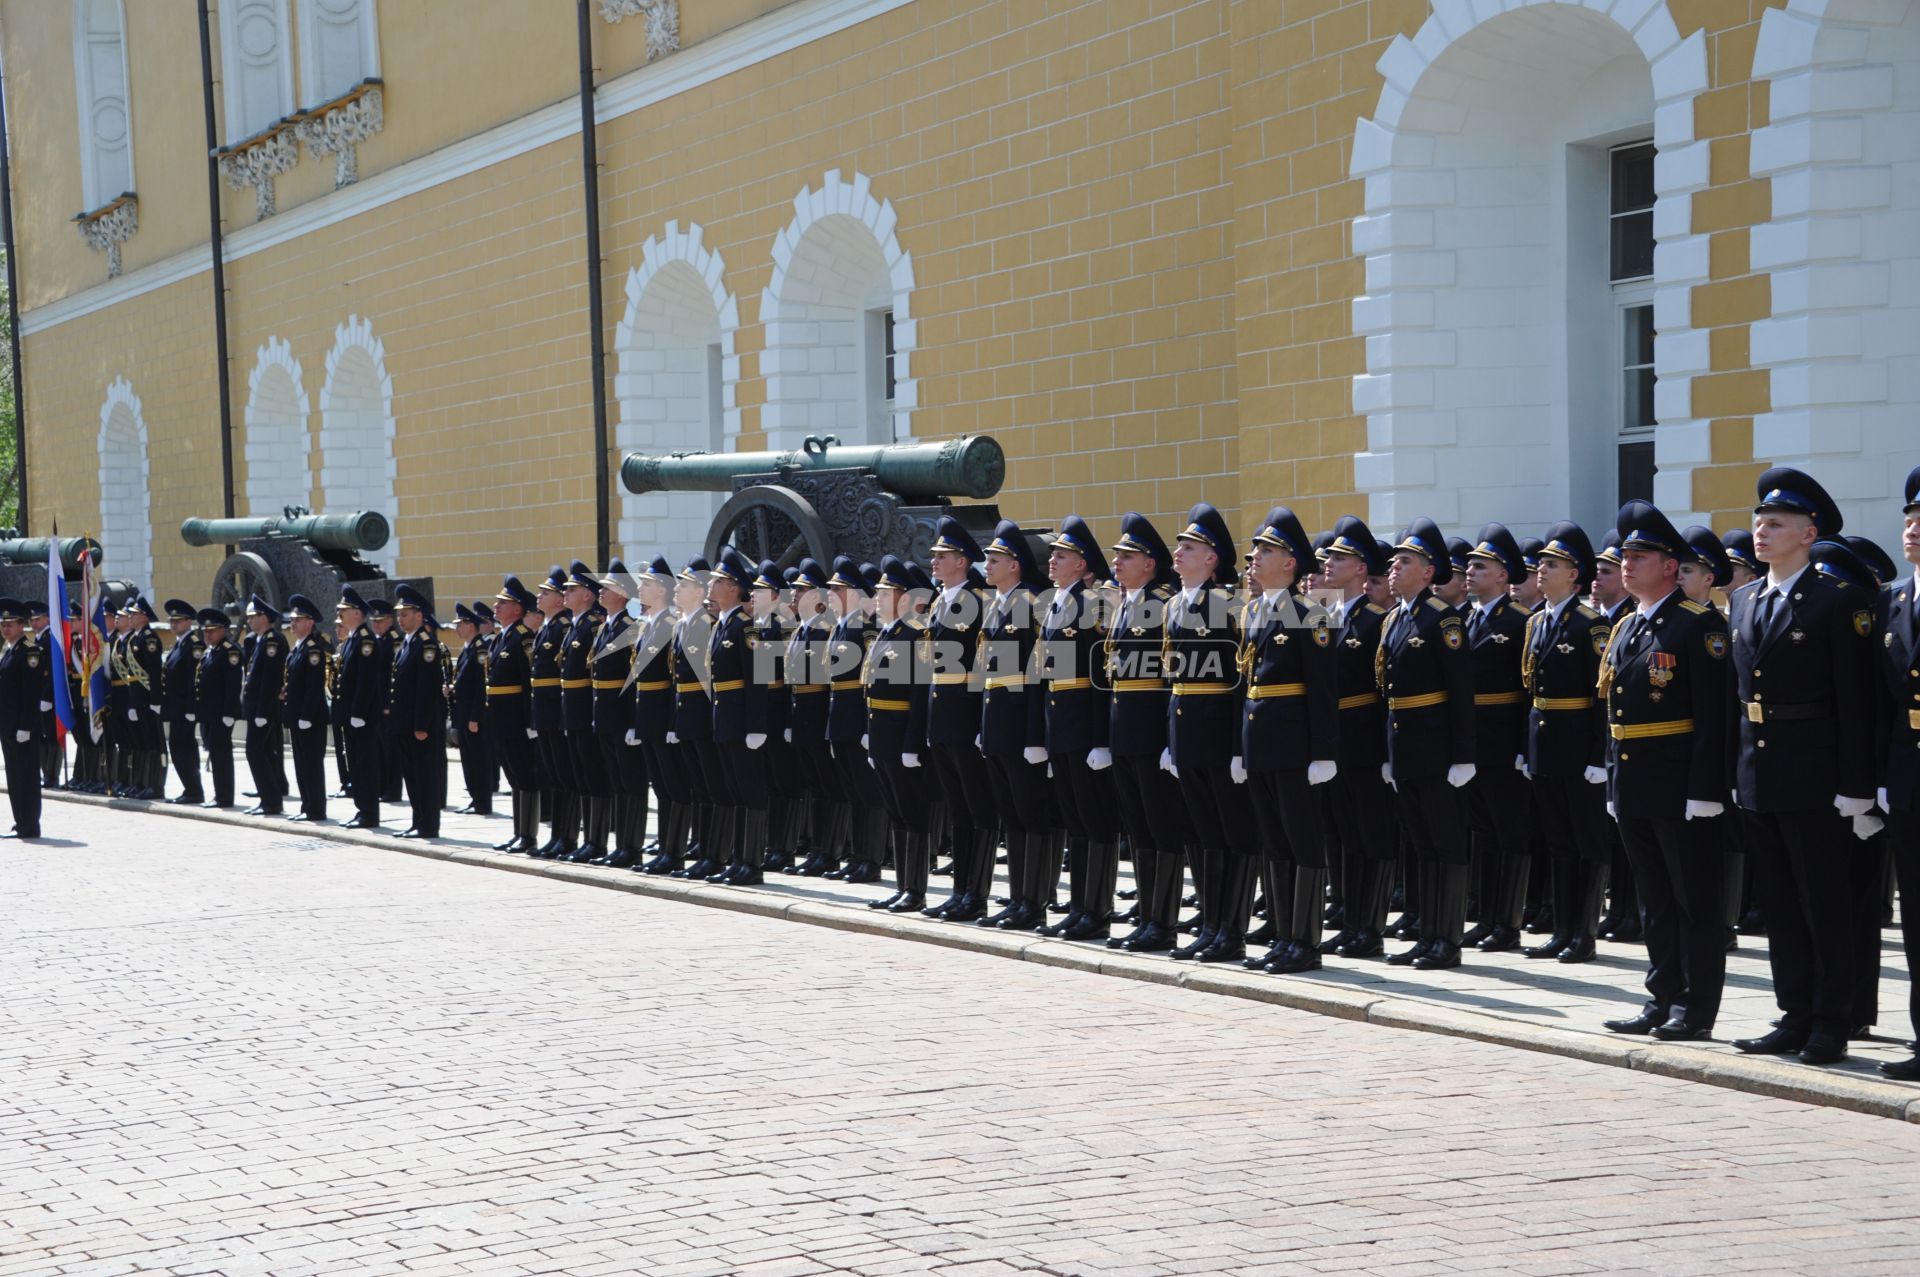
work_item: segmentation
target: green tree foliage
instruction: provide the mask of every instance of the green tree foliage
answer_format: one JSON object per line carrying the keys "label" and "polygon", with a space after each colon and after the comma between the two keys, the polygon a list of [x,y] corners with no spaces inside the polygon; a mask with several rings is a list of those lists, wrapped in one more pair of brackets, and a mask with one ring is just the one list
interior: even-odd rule
{"label": "green tree foliage", "polygon": [[[15,527],[19,525],[19,504],[21,476],[16,434],[18,406],[16,371],[12,364],[10,343],[6,339],[4,330],[0,330],[0,526]],[[4,269],[4,253],[0,251],[0,323],[5,323],[11,312],[11,299],[7,293]]]}

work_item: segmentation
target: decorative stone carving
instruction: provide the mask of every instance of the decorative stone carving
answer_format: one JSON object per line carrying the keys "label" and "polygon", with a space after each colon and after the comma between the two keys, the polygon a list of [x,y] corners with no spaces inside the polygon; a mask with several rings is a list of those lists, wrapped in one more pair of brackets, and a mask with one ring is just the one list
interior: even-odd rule
{"label": "decorative stone carving", "polygon": [[645,15],[649,61],[677,50],[680,46],[678,19],[678,0],[600,0],[602,16],[608,23],[617,23],[629,16]]}
{"label": "decorative stone carving", "polygon": [[231,189],[240,190],[250,187],[255,191],[257,220],[263,220],[276,212],[275,177],[292,170],[299,156],[295,128],[291,123],[282,123],[236,146],[215,152],[220,171]]}
{"label": "decorative stone carving", "polygon": [[121,246],[138,230],[138,198],[133,192],[127,192],[97,209],[75,215],[72,219],[89,248],[107,253],[109,280],[122,274]]}
{"label": "decorative stone carving", "polygon": [[336,161],[335,188],[339,189],[357,182],[357,145],[382,130],[384,123],[382,81],[370,79],[342,97],[300,114],[296,119],[295,130],[313,157],[333,155]]}

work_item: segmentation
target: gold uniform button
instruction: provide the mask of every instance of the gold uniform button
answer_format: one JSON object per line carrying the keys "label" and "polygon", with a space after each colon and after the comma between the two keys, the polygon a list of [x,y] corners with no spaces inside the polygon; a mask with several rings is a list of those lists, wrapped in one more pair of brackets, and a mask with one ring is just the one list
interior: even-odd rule
{"label": "gold uniform button", "polygon": [[1759,703],[1762,699],[1760,694],[1756,693],[1752,695],[1752,699],[1755,703]]}
{"label": "gold uniform button", "polygon": [[1763,748],[1767,745],[1765,739],[1761,739],[1756,742],[1757,748]]}
{"label": "gold uniform button", "polygon": [[1627,761],[1630,759],[1630,755],[1623,753],[1619,755],[1620,761]]}

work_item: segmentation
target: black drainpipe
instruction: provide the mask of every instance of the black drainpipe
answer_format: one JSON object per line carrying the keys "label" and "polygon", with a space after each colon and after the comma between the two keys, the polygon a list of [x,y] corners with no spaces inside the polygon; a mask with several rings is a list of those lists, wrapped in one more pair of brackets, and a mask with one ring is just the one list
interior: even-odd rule
{"label": "black drainpipe", "polygon": [[600,215],[590,0],[578,0],[578,47],[589,320],[594,441],[596,567],[604,567],[611,556],[610,458],[610,439],[606,401]]}
{"label": "black drainpipe", "polygon": [[208,0],[198,0],[199,41],[203,75],[203,102],[206,140],[212,270],[223,485],[223,514],[228,519],[236,515],[226,296],[219,169],[217,155],[218,141]]}
{"label": "black drainpipe", "polygon": [[18,525],[24,534],[29,525],[28,486],[24,386],[19,327],[19,300],[16,263],[16,250],[11,192],[10,143],[6,119],[4,74],[0,74],[0,233],[3,237],[6,262],[6,281],[9,299],[8,316],[12,375],[15,404],[15,441],[18,478]]}

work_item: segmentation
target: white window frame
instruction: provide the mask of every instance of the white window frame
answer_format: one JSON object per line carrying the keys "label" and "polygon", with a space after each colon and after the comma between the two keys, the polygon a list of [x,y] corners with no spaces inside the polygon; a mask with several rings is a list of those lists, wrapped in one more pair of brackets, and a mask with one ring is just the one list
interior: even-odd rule
{"label": "white window frame", "polygon": [[890,379],[897,394],[897,377],[889,378],[890,358],[886,350],[889,325],[893,323],[894,309],[891,304],[865,310],[862,335],[863,361],[862,389],[868,439],[875,443],[897,442],[895,431],[895,396],[888,394]]}
{"label": "white window frame", "polygon": [[279,109],[272,119],[252,123],[242,117],[240,95],[234,90],[240,78],[237,73],[239,45],[239,5],[231,0],[219,4],[223,103],[227,143],[231,145],[256,135],[298,109],[293,60],[294,35],[287,0],[266,0],[277,10],[279,33],[277,56],[280,87]]}
{"label": "white window frame", "polygon": [[72,7],[77,101],[84,211],[91,212],[135,189],[135,155],[131,100],[132,90],[127,53],[128,33],[124,0],[105,0],[116,5],[119,13],[120,48],[123,92],[123,112],[126,124],[127,184],[124,191],[100,192],[94,152],[92,117],[95,97],[89,47],[88,17],[94,0],[74,0]]}
{"label": "white window frame", "polygon": [[[1654,444],[1657,421],[1641,428],[1629,428],[1626,424],[1627,393],[1626,388],[1626,315],[1631,309],[1654,306],[1655,278],[1651,268],[1648,274],[1609,282],[1614,310],[1610,348],[1611,400],[1611,421],[1613,433],[1613,469],[1611,477],[1616,508],[1627,499],[1619,489],[1620,449],[1630,444]],[[1651,137],[1617,143],[1606,148],[1606,183],[1607,213],[1606,234],[1610,276],[1613,222],[1621,217],[1639,215],[1639,211],[1630,214],[1614,213],[1612,206],[1612,158],[1615,152],[1651,145]]]}
{"label": "white window frame", "polygon": [[[316,59],[318,41],[315,30],[319,8],[308,0],[303,0],[298,9],[299,78],[300,92],[306,96],[309,109],[342,96],[358,85],[325,86],[320,83]],[[378,14],[376,0],[357,0],[361,16],[359,25],[365,69],[363,79],[380,77]]]}

